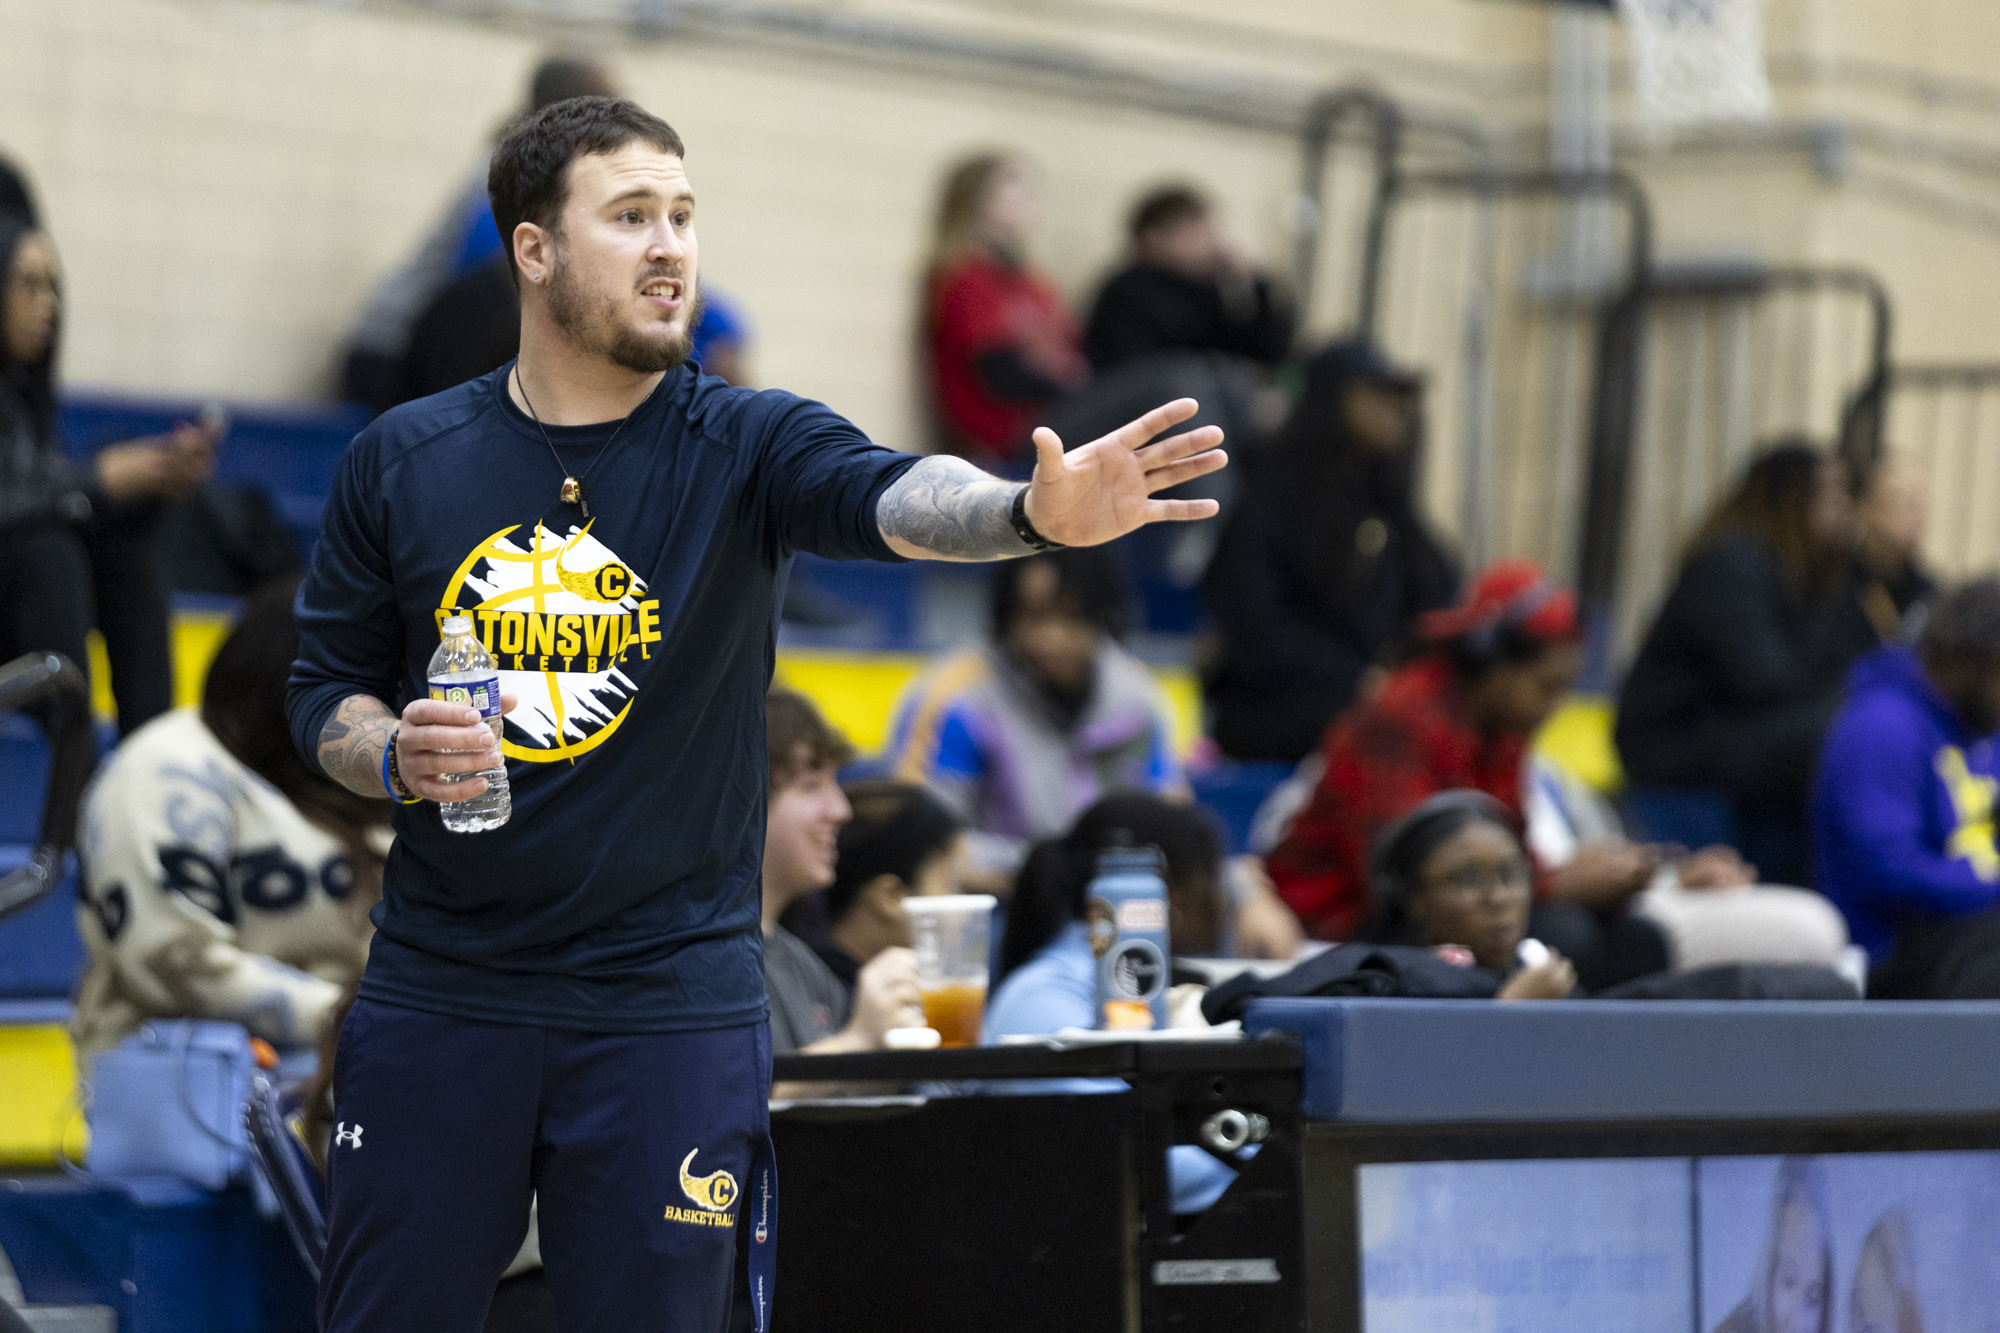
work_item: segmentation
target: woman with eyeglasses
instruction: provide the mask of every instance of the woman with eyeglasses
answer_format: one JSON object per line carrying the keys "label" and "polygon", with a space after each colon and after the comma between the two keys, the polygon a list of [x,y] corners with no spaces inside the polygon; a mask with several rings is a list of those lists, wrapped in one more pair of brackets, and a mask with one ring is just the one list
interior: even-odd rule
{"label": "woman with eyeglasses", "polygon": [[1505,807],[1483,792],[1453,789],[1426,800],[1383,834],[1371,860],[1380,910],[1368,933],[1378,942],[1467,951],[1470,962],[1505,979],[1496,998],[1504,1000],[1562,999],[1578,991],[1575,971],[1570,961],[1552,950],[1528,963],[1519,958],[1521,942],[1534,936],[1533,869]]}

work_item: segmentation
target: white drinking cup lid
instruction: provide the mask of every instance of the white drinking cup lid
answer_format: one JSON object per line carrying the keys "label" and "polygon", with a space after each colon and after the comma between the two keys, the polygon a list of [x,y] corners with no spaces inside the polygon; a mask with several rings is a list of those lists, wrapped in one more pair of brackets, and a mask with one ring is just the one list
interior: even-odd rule
{"label": "white drinking cup lid", "polygon": [[959,895],[911,896],[902,900],[905,912],[965,913],[982,910],[990,911],[997,903],[997,899],[990,894]]}

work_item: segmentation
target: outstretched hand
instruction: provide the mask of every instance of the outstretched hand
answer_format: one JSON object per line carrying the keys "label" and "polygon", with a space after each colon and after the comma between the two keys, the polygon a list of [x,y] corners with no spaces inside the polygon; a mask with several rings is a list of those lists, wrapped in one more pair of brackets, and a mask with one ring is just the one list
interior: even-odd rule
{"label": "outstretched hand", "polygon": [[1166,500],[1152,498],[1159,492],[1227,466],[1227,455],[1217,447],[1224,437],[1220,427],[1205,426],[1149,444],[1158,435],[1196,414],[1199,404],[1184,397],[1157,408],[1106,436],[1066,453],[1057,434],[1044,426],[1033,433],[1037,462],[1026,502],[1027,518],[1044,538],[1069,546],[1088,546],[1107,542],[1153,522],[1198,520],[1216,515],[1220,507],[1214,499]]}

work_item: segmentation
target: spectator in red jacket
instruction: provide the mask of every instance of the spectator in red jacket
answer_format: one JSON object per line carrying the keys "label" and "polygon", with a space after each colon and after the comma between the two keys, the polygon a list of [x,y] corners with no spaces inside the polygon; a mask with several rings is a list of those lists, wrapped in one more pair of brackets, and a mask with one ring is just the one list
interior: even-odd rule
{"label": "spectator in red jacket", "polygon": [[1031,460],[1029,437],[1046,405],[1090,378],[1076,322],[1055,284],[1026,264],[1026,242],[1034,214],[1034,198],[1026,164],[1004,154],[985,154],[965,160],[949,174],[940,206],[926,295],[925,342],[943,447],[983,465],[1005,467]]}
{"label": "spectator in red jacket", "polygon": [[[1282,896],[1316,937],[1351,940],[1378,908],[1367,869],[1377,835],[1428,797],[1451,789],[1475,789],[1495,798],[1520,822],[1523,818],[1523,773],[1531,737],[1558,709],[1583,665],[1575,595],[1552,586],[1534,563],[1508,560],[1486,570],[1460,604],[1419,619],[1427,652],[1392,675],[1382,690],[1336,718],[1320,746],[1324,769],[1308,803],[1266,862]],[[1593,844],[1556,872],[1540,871],[1531,933],[1573,960],[1586,988],[1596,990],[1670,966],[1665,940],[1657,926],[1622,910],[1660,866],[1660,851],[1627,843]]]}

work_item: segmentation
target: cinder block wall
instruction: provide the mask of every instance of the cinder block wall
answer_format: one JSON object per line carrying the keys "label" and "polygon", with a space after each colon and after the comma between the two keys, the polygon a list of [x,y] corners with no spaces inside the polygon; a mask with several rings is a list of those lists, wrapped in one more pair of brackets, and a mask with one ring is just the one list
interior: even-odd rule
{"label": "cinder block wall", "polygon": [[[700,195],[704,271],[740,298],[759,328],[758,378],[826,399],[889,444],[916,448],[924,436],[913,375],[913,310],[939,174],[959,153],[994,144],[1026,150],[1042,167],[1043,221],[1036,256],[1079,301],[1118,254],[1120,220],[1135,192],[1170,176],[1204,180],[1223,200],[1229,230],[1253,259],[1288,258],[1295,208],[1296,146],[1285,134],[1085,101],[1041,83],[932,64],[900,70],[804,39],[790,43],[639,40],[587,25],[541,28],[451,15],[444,4],[366,0],[336,7],[301,0],[64,0],[0,5],[0,147],[35,175],[66,259],[71,297],[64,369],[71,384],[176,393],[310,400],[327,394],[344,334],[370,288],[473,179],[494,130],[519,99],[526,72],[555,39],[599,45],[635,95],[678,125]],[[1768,45],[1783,124],[1863,119],[1881,130],[1930,136],[1969,150],[1954,162],[1896,150],[1893,136],[1857,141],[1839,180],[1814,173],[1806,154],[1750,135],[1749,147],[1638,150],[1621,157],[1645,177],[1658,206],[1662,250],[1871,265],[1898,298],[1898,350],[1908,358],[2000,358],[2000,323],[1989,316],[2000,251],[2000,9],[1988,0],[1771,0]],[[1479,118],[1520,160],[1537,156],[1546,115],[1547,7],[1527,0],[1267,0],[1222,8],[1202,0],[1075,0],[1072,4],[979,4],[976,0],[805,3],[800,8],[909,26],[944,37],[1003,40],[1282,95],[1363,78],[1432,111]],[[541,7],[586,17],[622,7],[590,0]],[[459,14],[518,14],[534,7],[461,6]],[[1614,102],[1622,122],[1632,111],[1621,78]]]}

